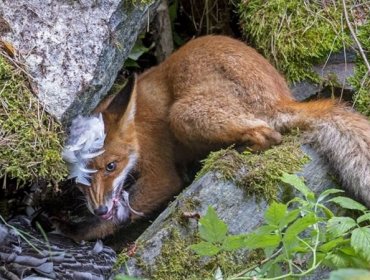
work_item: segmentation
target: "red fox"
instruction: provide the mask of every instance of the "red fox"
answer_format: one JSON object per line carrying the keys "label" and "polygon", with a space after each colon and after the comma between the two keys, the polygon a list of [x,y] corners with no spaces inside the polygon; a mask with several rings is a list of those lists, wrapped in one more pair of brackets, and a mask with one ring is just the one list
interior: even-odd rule
{"label": "red fox", "polygon": [[[98,217],[99,222],[75,228],[67,233],[75,239],[85,239],[100,238],[112,233],[119,225],[149,214],[167,202],[184,187],[179,166],[204,156],[212,150],[235,144],[245,145],[254,151],[262,151],[281,142],[281,133],[293,128],[299,128],[307,131],[307,139],[319,153],[327,158],[331,165],[340,176],[341,181],[354,195],[370,206],[370,124],[366,118],[334,100],[323,100],[299,103],[294,100],[285,80],[272,65],[252,48],[237,40],[223,36],[206,36],[189,41],[161,64],[143,73],[121,92],[115,96],[108,97],[99,104],[92,117],[79,117],[73,121],[69,140],[64,151],[64,159],[71,164],[71,177],[75,177],[79,187],[86,197],[88,209]],[[126,184],[134,172],[139,175],[128,190]]]}

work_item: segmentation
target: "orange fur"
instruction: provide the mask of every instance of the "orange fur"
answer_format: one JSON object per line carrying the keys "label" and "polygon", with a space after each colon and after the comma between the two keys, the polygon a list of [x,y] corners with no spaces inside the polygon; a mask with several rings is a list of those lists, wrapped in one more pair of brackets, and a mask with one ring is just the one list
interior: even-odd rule
{"label": "orange fur", "polygon": [[[366,120],[334,101],[328,100],[300,103],[294,101],[284,79],[273,66],[253,49],[236,40],[221,36],[207,36],[191,41],[177,51],[161,64],[147,71],[138,77],[129,103],[119,108],[114,98],[109,98],[100,105],[95,112],[103,112],[107,135],[104,146],[104,153],[92,160],[91,167],[99,171],[92,177],[92,186],[84,191],[93,209],[102,204],[112,191],[112,182],[125,167],[128,161],[128,155],[133,152],[137,153],[138,159],[134,169],[139,171],[140,176],[130,191],[130,202],[133,209],[149,214],[167,202],[182,189],[183,185],[178,167],[190,161],[201,158],[211,150],[237,143],[249,146],[253,150],[258,151],[266,149],[281,142],[280,132],[295,127],[320,131],[317,124],[327,124],[326,117],[336,128],[333,134],[341,133],[341,119],[336,120],[337,116],[345,113],[350,128],[352,120],[356,120],[358,130],[349,129],[355,147],[362,145],[365,150],[370,147],[369,138],[370,126]],[[108,174],[104,169],[107,164],[113,161],[117,163],[117,169]],[[362,158],[359,162],[365,173],[369,166],[369,162]],[[88,237],[100,237],[105,234],[97,229],[95,234],[90,232]],[[329,153],[332,149],[329,144],[324,144],[323,153]],[[365,191],[359,195],[368,201],[370,198]],[[312,141],[321,141],[319,132]],[[117,107],[110,110],[112,104]],[[132,219],[138,218],[133,214]]]}

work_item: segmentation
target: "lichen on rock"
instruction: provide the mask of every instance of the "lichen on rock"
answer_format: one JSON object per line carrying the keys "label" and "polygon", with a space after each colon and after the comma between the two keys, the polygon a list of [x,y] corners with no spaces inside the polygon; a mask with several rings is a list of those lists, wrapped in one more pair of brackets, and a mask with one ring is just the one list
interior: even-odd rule
{"label": "lichen on rock", "polygon": [[10,178],[16,178],[20,184],[27,181],[33,181],[39,178],[43,178],[49,181],[60,181],[66,174],[66,168],[61,158],[60,152],[61,150],[62,133],[61,126],[43,110],[37,99],[31,92],[27,86],[27,81],[20,69],[15,67],[9,63],[4,56],[0,55],[0,178],[6,176]]}

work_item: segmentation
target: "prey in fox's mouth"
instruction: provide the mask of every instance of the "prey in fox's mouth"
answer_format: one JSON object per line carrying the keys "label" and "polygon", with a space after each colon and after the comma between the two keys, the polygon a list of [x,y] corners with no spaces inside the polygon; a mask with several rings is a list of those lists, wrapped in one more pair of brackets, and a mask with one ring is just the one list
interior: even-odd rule
{"label": "prey in fox's mouth", "polygon": [[[129,174],[124,182],[114,189],[111,195],[107,195],[105,199],[105,203],[95,208],[92,207],[92,202],[88,200],[87,205],[89,210],[94,214],[103,220],[110,220],[115,223],[119,224],[127,222],[132,214],[139,216],[145,216],[142,212],[137,211],[132,208],[130,204],[130,190],[134,183],[135,177],[131,174]],[[81,186],[82,192],[87,191],[86,186]],[[92,196],[84,194],[88,198]]]}
{"label": "prey in fox's mouth", "polygon": [[102,114],[97,116],[87,117],[79,117],[74,120],[71,127],[71,133],[68,142],[63,151],[63,158],[69,165],[70,173],[69,178],[74,178],[81,192],[85,195],[89,211],[103,220],[110,220],[115,223],[123,223],[129,220],[131,215],[144,216],[144,214],[133,209],[130,204],[130,191],[136,180],[134,170],[137,160],[137,155],[133,152],[127,155],[124,160],[107,158],[104,151],[110,147],[103,148],[106,135],[104,131],[104,124]]}
{"label": "prey in fox's mouth", "polygon": [[88,207],[91,212],[103,220],[111,220],[117,223],[123,223],[129,220],[131,213],[140,216],[144,216],[144,214],[133,209],[130,205],[129,198],[129,194],[126,190],[122,190],[119,194],[110,200],[109,202],[94,209],[92,208],[90,203],[88,203]]}

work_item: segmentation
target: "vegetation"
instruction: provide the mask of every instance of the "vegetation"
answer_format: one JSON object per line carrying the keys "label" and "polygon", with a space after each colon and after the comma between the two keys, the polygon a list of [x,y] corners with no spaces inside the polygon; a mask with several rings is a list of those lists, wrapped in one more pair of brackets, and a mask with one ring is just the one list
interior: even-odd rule
{"label": "vegetation", "polygon": [[278,69],[284,73],[288,79],[293,82],[302,80],[307,78],[317,81],[317,77],[311,69],[313,64],[325,60],[330,53],[338,51],[343,48],[343,44],[347,45],[351,42],[346,32],[340,31],[345,28],[341,19],[343,10],[340,5],[332,5],[330,1],[327,6],[323,7],[323,2],[311,1],[304,2],[295,0],[274,0],[270,1],[256,0],[242,1],[239,6],[239,12],[243,24],[242,28],[248,38],[257,49],[275,65]]}
{"label": "vegetation", "polygon": [[131,0],[131,3],[134,5],[144,5],[142,6],[150,4],[154,2],[153,0]]}
{"label": "vegetation", "polygon": [[27,181],[33,181],[40,177],[51,181],[60,181],[66,174],[66,168],[61,158],[61,127],[56,121],[45,112],[27,87],[27,81],[19,68],[15,68],[6,60],[4,56],[0,55],[0,177],[16,178],[20,184]]}
{"label": "vegetation", "polygon": [[[259,258],[254,254],[249,257],[237,256],[231,252],[223,252],[215,256],[204,258],[198,255],[194,254],[189,246],[199,239],[199,237],[197,233],[190,234],[185,237],[177,230],[173,228],[163,244],[160,255],[156,257],[154,265],[148,265],[141,259],[140,255],[136,255],[133,257],[138,265],[150,279],[157,280],[187,279],[189,280],[208,279],[212,279],[215,271],[218,267],[222,267],[226,271],[231,274],[235,273],[243,268],[243,264],[252,261],[252,258]],[[120,258],[124,259],[124,258],[121,253]],[[128,258],[126,252],[126,258]]]}
{"label": "vegetation", "polygon": [[[358,110],[370,118],[370,75],[369,71],[364,62],[364,60],[359,57],[357,60],[355,71],[355,75],[349,80],[352,85],[356,89],[356,93],[354,97],[354,104],[357,110]],[[358,35],[359,40],[362,42],[362,46],[369,54],[370,50],[370,20],[368,22],[359,28]],[[368,55],[369,60],[370,59],[370,55]]]}
{"label": "vegetation", "polygon": [[[336,189],[329,189],[316,196],[298,176],[283,173],[280,179],[283,183],[293,187],[300,194],[286,203],[272,202],[264,214],[265,223],[249,233],[234,235],[228,234],[228,225],[220,219],[214,209],[209,207],[207,213],[198,220],[198,232],[182,234],[183,228],[174,227],[170,222],[170,234],[166,236],[160,254],[155,260],[155,264],[148,265],[141,259],[140,254],[133,257],[146,276],[152,279],[226,279],[230,280],[241,279],[298,279],[303,276],[312,274],[319,267],[324,266],[334,270],[330,275],[331,280],[367,279],[370,274],[369,268],[370,252],[370,211],[359,203],[349,198],[341,196],[331,197],[344,191]],[[336,216],[327,206],[337,204],[338,210],[347,210],[348,216]],[[135,278],[120,275],[115,279],[126,280]],[[188,209],[187,202],[183,205]]]}
{"label": "vegetation", "polygon": [[[351,267],[369,269],[370,253],[370,211],[359,203],[349,198],[339,196],[329,199],[330,195],[339,193],[344,191],[336,189],[329,189],[320,194],[317,198],[314,193],[309,190],[301,179],[295,175],[284,173],[282,177],[282,181],[292,186],[301,193],[302,197],[296,197],[285,204],[274,202],[269,206],[265,213],[265,224],[256,229],[252,233],[237,235],[227,235],[228,229],[226,224],[218,218],[214,210],[210,207],[206,215],[199,220],[199,228],[200,242],[189,247],[200,256],[214,256],[225,251],[234,251],[242,248],[253,249],[264,249],[264,259],[259,263],[251,266],[231,276],[222,276],[223,274],[228,275],[219,270],[217,279],[286,279],[290,277],[302,277],[311,273],[321,265],[333,268],[342,268]],[[348,217],[338,217],[325,206],[330,202],[359,213],[359,217],[355,219]],[[353,272],[352,277],[357,272],[370,276],[370,271],[361,270]]]}
{"label": "vegetation", "polygon": [[[269,1],[257,0],[250,0],[246,1],[238,1],[238,12],[241,20],[243,33],[247,38],[248,42],[256,48],[282,72],[290,82],[295,82],[308,79],[318,83],[325,83],[325,81],[319,81],[317,74],[313,72],[312,65],[319,63],[324,63],[331,54],[356,45],[348,28],[348,24],[354,25],[357,31],[355,35],[365,50],[365,54],[369,58],[370,43],[368,39],[370,35],[370,24],[368,20],[369,8],[368,4],[355,1],[347,1],[346,12],[350,14],[348,23],[344,18],[344,8],[341,1],[325,1],[273,0]],[[370,79],[363,59],[359,54],[354,77],[349,81],[357,92],[354,98],[354,104],[359,111],[370,117],[370,98]]]}
{"label": "vegetation", "polygon": [[[199,178],[209,171],[213,171],[219,174],[221,180],[232,181],[238,186],[244,189],[247,195],[254,194],[258,197],[263,198],[269,201],[276,198],[278,190],[277,186],[279,181],[279,178],[283,172],[292,173],[300,171],[303,165],[309,161],[309,157],[300,149],[300,144],[299,135],[296,131],[291,133],[293,134],[284,136],[284,141],[282,145],[275,146],[270,149],[258,154],[253,154],[248,151],[239,154],[236,150],[229,148],[211,153],[203,162],[203,166],[196,177]],[[247,173],[245,169],[248,169]]]}

